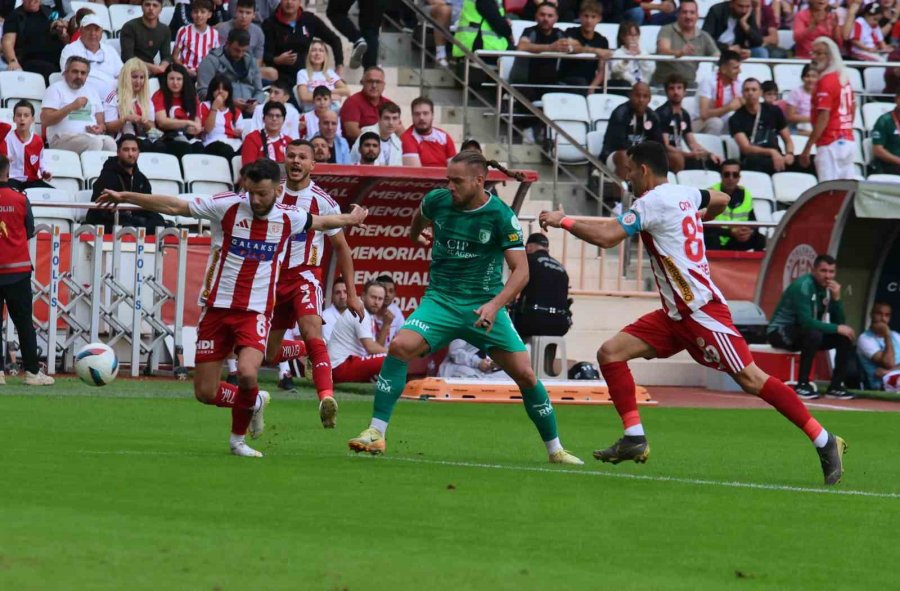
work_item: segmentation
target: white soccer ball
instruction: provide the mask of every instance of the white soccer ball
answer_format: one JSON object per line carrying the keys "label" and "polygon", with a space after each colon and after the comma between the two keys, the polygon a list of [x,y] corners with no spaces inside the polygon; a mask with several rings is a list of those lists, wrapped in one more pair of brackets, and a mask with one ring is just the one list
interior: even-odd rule
{"label": "white soccer ball", "polygon": [[75,354],[75,365],[76,373],[81,380],[90,386],[105,386],[115,380],[118,370],[118,360],[113,350],[105,344],[97,342],[86,345]]}

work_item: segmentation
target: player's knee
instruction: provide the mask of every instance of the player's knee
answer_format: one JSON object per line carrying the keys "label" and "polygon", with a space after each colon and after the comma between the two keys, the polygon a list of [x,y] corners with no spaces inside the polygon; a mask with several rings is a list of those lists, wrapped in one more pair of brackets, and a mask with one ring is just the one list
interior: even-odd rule
{"label": "player's knee", "polygon": [[529,389],[534,387],[537,383],[537,377],[533,370],[529,365],[517,371],[515,375],[511,376],[514,380],[519,388],[524,388]]}
{"label": "player's knee", "polygon": [[242,372],[240,367],[238,373],[238,386],[242,389],[252,389],[256,387],[258,383],[257,376],[257,372],[255,371]]}
{"label": "player's knee", "polygon": [[619,361],[617,355],[618,351],[615,345],[612,341],[605,341],[598,350],[597,355],[598,364],[601,366],[612,362]]}
{"label": "player's knee", "polygon": [[212,404],[215,399],[218,384],[214,387],[212,387],[208,384],[199,383],[195,382],[194,387],[194,393],[196,400],[204,404]]}
{"label": "player's knee", "polygon": [[403,362],[410,362],[416,355],[415,347],[405,339],[397,338],[390,343],[388,350],[389,355]]}
{"label": "player's knee", "polygon": [[741,372],[733,375],[733,378],[740,387],[747,393],[757,395],[761,392],[769,376],[755,365],[746,366]]}

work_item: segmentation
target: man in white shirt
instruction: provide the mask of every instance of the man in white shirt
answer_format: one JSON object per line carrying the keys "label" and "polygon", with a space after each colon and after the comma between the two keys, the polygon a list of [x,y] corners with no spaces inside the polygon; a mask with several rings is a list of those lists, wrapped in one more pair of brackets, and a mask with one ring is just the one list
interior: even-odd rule
{"label": "man in white shirt", "polygon": [[380,310],[384,301],[386,291],[384,286],[376,281],[368,281],[364,288],[363,303],[365,307],[365,315],[361,323],[347,308],[343,311],[332,329],[328,347],[329,356],[332,362],[332,374],[334,383],[357,382],[369,382],[379,374],[387,352],[386,341],[390,328],[390,324],[376,331],[373,315]]}
{"label": "man in white shirt", "polygon": [[322,333],[326,343],[330,342],[332,332],[337,322],[341,315],[348,307],[348,296],[347,285],[343,278],[338,278],[334,283],[332,287],[332,305],[323,310],[321,317],[323,321]]}
{"label": "man in white shirt", "polygon": [[891,330],[890,326],[892,309],[889,303],[883,302],[875,302],[872,307],[870,328],[859,336],[857,347],[860,355],[862,368],[866,375],[868,387],[880,387],[887,391],[900,391],[900,333]]}
{"label": "man in white shirt", "polygon": [[94,89],[100,97],[106,97],[116,88],[118,75],[123,67],[123,63],[118,52],[108,44],[102,41],[103,37],[102,23],[97,15],[89,14],[82,18],[80,25],[80,39],[66,45],[61,54],[60,63],[60,69],[64,70],[69,57],[78,56],[86,59],[90,64],[90,70],[86,85]]}
{"label": "man in white shirt", "polygon": [[106,129],[102,101],[95,90],[85,85],[90,73],[90,62],[83,57],[73,55],[67,59],[65,66],[64,79],[53,84],[48,88],[43,100],[41,114],[41,122],[47,134],[50,148],[67,150],[79,153],[89,150],[117,151],[116,144],[112,137],[105,135]]}
{"label": "man in white shirt", "polygon": [[718,69],[715,74],[700,81],[698,90],[699,102],[699,119],[695,122],[694,131],[716,135],[728,132],[728,121],[732,114],[743,106],[740,75],[740,55],[734,51],[726,50],[720,55]]}
{"label": "man in white shirt", "polygon": [[[401,108],[395,103],[389,102],[379,106],[379,121],[375,124],[361,128],[361,134],[369,131],[377,133],[381,140],[381,148],[378,160],[375,164],[382,166],[402,166],[402,146],[399,132],[403,130],[401,120]],[[359,136],[351,149],[351,158],[354,164],[358,163],[360,159],[359,152]]]}
{"label": "man in white shirt", "polygon": [[509,375],[497,366],[486,353],[462,339],[454,339],[448,346],[448,351],[438,370],[438,376],[444,378],[460,378],[476,380],[510,380]]}

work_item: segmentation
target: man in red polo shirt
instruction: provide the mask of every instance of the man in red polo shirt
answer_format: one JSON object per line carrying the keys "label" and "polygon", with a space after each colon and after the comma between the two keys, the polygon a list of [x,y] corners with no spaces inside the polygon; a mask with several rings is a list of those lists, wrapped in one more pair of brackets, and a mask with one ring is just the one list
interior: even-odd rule
{"label": "man in red polo shirt", "polygon": [[385,75],[383,69],[377,66],[372,66],[365,69],[361,82],[362,90],[348,97],[341,107],[340,112],[341,125],[344,137],[348,140],[348,145],[352,145],[360,134],[363,127],[376,124],[379,119],[379,107],[383,104],[393,102],[383,96],[385,84]]}
{"label": "man in red polo shirt", "polygon": [[452,158],[456,155],[457,151],[453,140],[447,132],[439,128],[433,126],[434,110],[433,102],[428,97],[419,97],[412,101],[411,106],[413,125],[401,135],[402,157],[403,166],[445,167]]}

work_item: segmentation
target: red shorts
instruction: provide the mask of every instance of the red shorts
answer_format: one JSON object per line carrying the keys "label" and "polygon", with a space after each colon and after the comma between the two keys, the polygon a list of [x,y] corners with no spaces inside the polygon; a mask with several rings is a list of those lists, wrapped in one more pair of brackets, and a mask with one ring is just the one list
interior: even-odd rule
{"label": "red shorts", "polygon": [[332,375],[334,383],[359,382],[368,382],[378,375],[387,355],[383,353],[364,357],[348,356],[339,366],[332,368]]}
{"label": "red shorts", "polygon": [[272,321],[272,327],[277,330],[286,330],[292,328],[301,316],[321,316],[322,304],[324,298],[320,283],[313,269],[309,268],[298,267],[293,269],[287,270],[279,277],[276,289],[276,298]]}
{"label": "red shorts", "polygon": [[267,316],[254,311],[237,311],[220,308],[205,308],[201,315],[198,328],[195,363],[220,361],[240,348],[249,347],[265,353],[271,323]]}
{"label": "red shorts", "polygon": [[730,312],[726,305],[711,301],[693,314],[678,321],[672,320],[664,310],[657,310],[643,316],[633,323],[625,327],[622,331],[643,341],[655,349],[659,358],[667,358],[686,349],[695,361],[705,366],[731,374],[738,373],[753,361],[748,345],[733,324]]}

